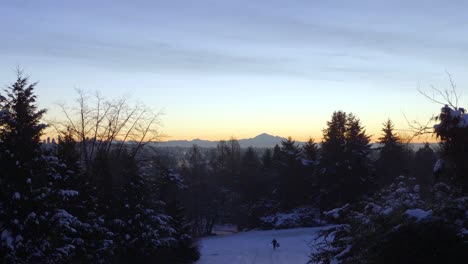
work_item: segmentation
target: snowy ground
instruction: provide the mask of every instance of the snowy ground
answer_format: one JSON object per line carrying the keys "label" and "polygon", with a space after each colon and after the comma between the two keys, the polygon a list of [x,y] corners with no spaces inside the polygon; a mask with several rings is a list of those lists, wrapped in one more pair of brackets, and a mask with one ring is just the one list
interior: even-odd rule
{"label": "snowy ground", "polygon": [[[211,237],[202,239],[200,243],[201,257],[197,264],[267,264],[279,264],[283,263],[296,264],[305,264],[308,260],[308,256],[311,252],[312,243],[317,233],[322,228],[298,228],[294,229],[265,231],[253,231],[240,233],[231,235]],[[280,248],[274,252],[270,243],[275,237],[280,244]]]}

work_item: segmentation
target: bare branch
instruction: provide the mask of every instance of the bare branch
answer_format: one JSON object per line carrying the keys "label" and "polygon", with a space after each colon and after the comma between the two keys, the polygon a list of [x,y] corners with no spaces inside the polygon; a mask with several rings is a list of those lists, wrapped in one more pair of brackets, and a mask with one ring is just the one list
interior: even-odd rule
{"label": "bare branch", "polygon": [[58,133],[63,134],[66,129],[70,128],[79,142],[80,150],[80,155],[83,166],[89,167],[89,161],[93,159],[98,152],[102,152],[106,157],[112,151],[116,150],[117,156],[124,149],[129,140],[135,140],[136,145],[132,155],[134,155],[140,150],[149,142],[158,138],[159,136],[158,130],[160,113],[156,113],[139,102],[132,103],[126,98],[121,98],[114,100],[109,100],[102,97],[99,93],[95,93],[93,97],[89,97],[84,91],[76,89],[78,96],[76,103],[76,108],[67,109],[64,104],[59,105],[64,116],[64,120],[59,122],[55,122],[53,127]]}

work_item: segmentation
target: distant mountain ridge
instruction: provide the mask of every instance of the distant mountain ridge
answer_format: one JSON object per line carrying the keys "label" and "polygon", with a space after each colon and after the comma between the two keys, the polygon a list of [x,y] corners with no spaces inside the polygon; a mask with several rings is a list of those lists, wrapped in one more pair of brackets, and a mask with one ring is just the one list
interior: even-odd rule
{"label": "distant mountain ridge", "polygon": [[[279,136],[274,136],[266,133],[262,133],[252,138],[242,139],[238,139],[239,143],[242,148],[246,148],[250,146],[260,148],[274,147],[276,144],[280,144],[282,140],[286,140],[287,139]],[[198,139],[192,140],[173,140],[162,142],[158,142],[156,146],[163,147],[190,147],[193,145],[197,145],[200,147],[216,147],[219,141],[213,141]]]}
{"label": "distant mountain ridge", "polygon": [[[246,148],[251,146],[258,148],[273,148],[276,144],[280,145],[282,141],[287,139],[279,136],[274,136],[266,133],[262,133],[252,138],[242,139],[238,139],[241,148]],[[194,139],[192,140],[173,140],[155,143],[157,147],[178,147],[189,148],[195,145],[206,148],[212,148],[218,145],[219,141],[214,141],[198,139]],[[411,143],[410,146],[415,151],[424,146],[424,143]],[[379,143],[371,143],[371,149],[379,148]],[[430,143],[430,146],[434,149],[438,148],[438,143]],[[306,142],[296,141],[297,145],[301,145]],[[320,145],[319,141],[318,143],[319,147]]]}

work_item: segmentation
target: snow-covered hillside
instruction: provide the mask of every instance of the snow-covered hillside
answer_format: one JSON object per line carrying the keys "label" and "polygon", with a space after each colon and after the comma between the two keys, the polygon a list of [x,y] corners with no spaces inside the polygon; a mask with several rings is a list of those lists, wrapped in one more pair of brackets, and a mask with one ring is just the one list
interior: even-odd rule
{"label": "snow-covered hillside", "polygon": [[[264,231],[253,231],[241,233],[233,235],[221,236],[205,238],[200,241],[201,259],[197,264],[217,264],[221,263],[228,264],[242,264],[246,263],[251,264],[279,264],[283,263],[294,264],[305,264],[309,260],[308,256],[311,252],[311,247],[314,239],[317,233],[321,228],[297,228],[295,229]],[[276,238],[280,244],[280,248],[273,252],[271,242],[273,238]]]}

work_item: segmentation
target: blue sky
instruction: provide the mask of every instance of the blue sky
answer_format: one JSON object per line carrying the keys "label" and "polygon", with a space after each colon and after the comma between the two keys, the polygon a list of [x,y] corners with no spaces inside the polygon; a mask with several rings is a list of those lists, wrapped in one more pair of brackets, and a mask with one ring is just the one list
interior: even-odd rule
{"label": "blue sky", "polygon": [[0,81],[5,84],[14,80],[13,68],[19,64],[36,80],[40,81],[37,91],[41,106],[48,108],[50,116],[58,115],[53,104],[59,101],[71,102],[76,87],[92,91],[98,90],[109,97],[123,95],[138,99],[153,107],[164,111],[162,131],[172,139],[248,137],[264,132],[282,136],[291,136],[303,140],[310,136],[320,139],[321,131],[334,110],[353,112],[360,118],[370,134],[378,136],[381,125],[387,118],[392,118],[402,130],[407,127],[404,116],[424,121],[441,108],[419,95],[417,88],[429,89],[430,84],[445,90],[449,84],[444,70],[450,71],[462,94],[467,85],[468,29],[468,3],[461,1],[215,1],[53,1],[2,0],[0,4],[0,33]]}

